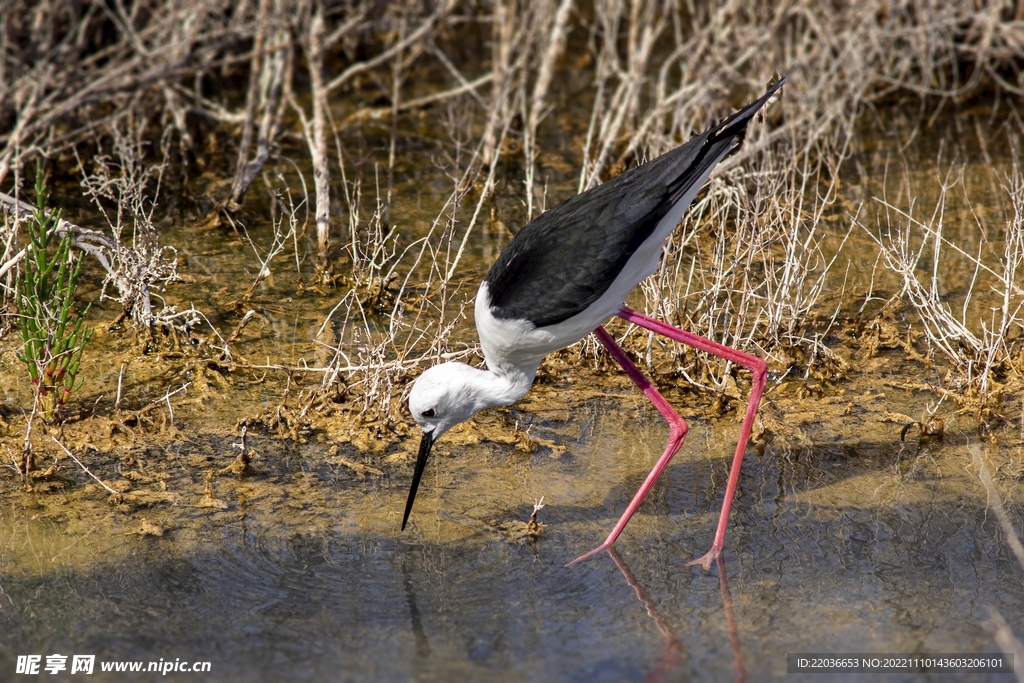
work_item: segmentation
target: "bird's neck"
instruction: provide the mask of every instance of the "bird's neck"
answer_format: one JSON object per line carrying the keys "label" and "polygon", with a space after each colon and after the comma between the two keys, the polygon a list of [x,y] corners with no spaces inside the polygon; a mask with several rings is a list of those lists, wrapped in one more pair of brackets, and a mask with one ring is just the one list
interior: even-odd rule
{"label": "bird's neck", "polygon": [[488,386],[488,396],[494,402],[487,407],[506,406],[515,403],[528,393],[535,378],[539,363],[530,363],[519,365],[506,364],[498,365],[488,364],[490,368],[486,371]]}

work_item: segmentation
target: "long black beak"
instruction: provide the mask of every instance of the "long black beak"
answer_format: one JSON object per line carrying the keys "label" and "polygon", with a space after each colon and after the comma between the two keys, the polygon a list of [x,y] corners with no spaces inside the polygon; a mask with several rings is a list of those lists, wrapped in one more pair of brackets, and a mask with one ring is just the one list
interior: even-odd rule
{"label": "long black beak", "polygon": [[401,529],[404,531],[413,505],[418,488],[433,442],[433,432],[424,432],[422,438],[415,467],[410,490],[404,514]]}

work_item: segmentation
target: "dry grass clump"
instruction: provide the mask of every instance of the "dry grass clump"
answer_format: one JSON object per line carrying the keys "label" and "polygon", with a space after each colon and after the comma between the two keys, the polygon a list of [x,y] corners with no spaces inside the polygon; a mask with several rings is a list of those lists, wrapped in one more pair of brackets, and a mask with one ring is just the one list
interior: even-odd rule
{"label": "dry grass clump", "polygon": [[[987,168],[997,183],[1005,208],[1002,218],[986,219],[972,207],[964,178],[969,171],[964,161],[939,159],[939,174],[935,181],[939,191],[933,207],[920,206],[912,199],[906,207],[892,203],[885,195],[874,199],[880,210],[877,222],[869,225],[860,219],[854,221],[878,244],[884,269],[899,277],[900,288],[889,300],[908,302],[923,330],[922,341],[933,363],[938,355],[947,367],[940,387],[941,393],[961,406],[979,411],[984,422],[1004,415],[1004,402],[1024,387],[1024,195],[1024,182],[1015,153],[1011,170],[1004,174]],[[968,210],[950,215],[949,204],[956,193]]]}
{"label": "dry grass clump", "polygon": [[[467,257],[494,254],[515,230],[545,207],[671,147],[761,92],[774,73],[794,71],[781,102],[766,109],[766,125],[754,125],[741,152],[726,161],[671,243],[661,272],[643,287],[645,310],[722,341],[769,355],[781,372],[842,372],[825,341],[839,310],[846,265],[836,259],[853,223],[869,220],[856,206],[848,219],[841,178],[861,121],[895,100],[929,113],[970,97],[1024,94],[1016,76],[1024,35],[1019,6],[978,6],[973,0],[862,3],[770,2],[681,3],[658,0],[411,2],[264,0],[250,4],[172,0],[78,5],[49,1],[10,0],[0,20],[0,189],[14,190],[26,164],[41,158],[60,170],[72,169],[96,211],[81,210],[80,223],[106,223],[102,232],[74,229],[77,244],[101,262],[115,296],[138,327],[165,325],[188,332],[203,323],[199,313],[152,305],[152,300],[174,276],[174,248],[160,242],[153,213],[167,178],[181,178],[186,191],[202,171],[206,226],[229,225],[240,232],[269,206],[276,227],[270,247],[249,242],[260,261],[259,282],[275,257],[293,249],[299,279],[333,298],[315,341],[329,356],[318,369],[325,388],[347,383],[343,404],[367,420],[393,420],[406,376],[429,362],[474,353],[458,326],[480,273]],[[989,376],[1013,355],[1014,310],[956,339],[937,330],[934,343],[967,377]],[[703,384],[723,387],[732,369],[670,347],[673,370]],[[913,286],[917,261],[885,261],[907,285],[903,294],[927,316],[938,309]],[[415,217],[400,189],[413,184],[430,189],[433,218]],[[8,220],[0,276],[16,268],[18,236]],[[654,342],[647,336],[631,340],[653,364]],[[306,246],[303,211],[313,216],[314,246]],[[984,401],[989,384],[972,379]],[[237,301],[248,302],[256,282]]]}

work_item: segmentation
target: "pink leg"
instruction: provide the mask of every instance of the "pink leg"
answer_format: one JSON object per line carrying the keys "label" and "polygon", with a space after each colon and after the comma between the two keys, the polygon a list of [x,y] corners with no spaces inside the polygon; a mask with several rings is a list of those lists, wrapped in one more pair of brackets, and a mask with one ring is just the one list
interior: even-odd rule
{"label": "pink leg", "polygon": [[[761,397],[766,385],[767,365],[763,360],[678,328],[671,326],[627,308],[623,306],[618,315],[627,321],[745,367],[752,373],[752,385],[736,449],[731,466],[723,503],[712,547],[704,556],[692,561],[687,565],[699,564],[707,572],[712,562],[721,555],[732,502],[738,482],[740,470]],[[573,561],[585,559],[613,543],[681,444],[686,431],[685,425],[661,396],[602,328],[595,331],[599,339],[666,418],[672,428],[668,446],[605,542],[597,549]],[[682,432],[676,440],[676,425],[669,413],[682,424]]]}
{"label": "pink leg", "polygon": [[665,450],[629,504],[610,534],[600,546],[570,562],[568,566],[589,558],[603,550],[611,547],[672,458],[681,446],[687,432],[687,424],[660,394],[653,385],[634,364],[603,327],[598,327],[593,333],[634,382],[640,388],[669,423],[670,435]]}

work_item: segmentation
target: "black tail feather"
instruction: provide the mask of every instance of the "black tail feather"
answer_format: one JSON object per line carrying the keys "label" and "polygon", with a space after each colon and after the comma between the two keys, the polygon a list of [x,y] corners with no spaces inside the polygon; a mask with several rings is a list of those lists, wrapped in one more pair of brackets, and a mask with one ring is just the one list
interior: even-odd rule
{"label": "black tail feather", "polygon": [[770,86],[762,97],[721,121],[713,130],[706,144],[712,144],[718,140],[729,137],[736,138],[737,146],[741,145],[745,137],[747,125],[750,121],[782,86],[788,78],[788,73]]}

